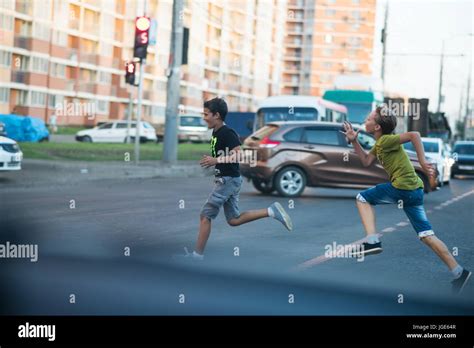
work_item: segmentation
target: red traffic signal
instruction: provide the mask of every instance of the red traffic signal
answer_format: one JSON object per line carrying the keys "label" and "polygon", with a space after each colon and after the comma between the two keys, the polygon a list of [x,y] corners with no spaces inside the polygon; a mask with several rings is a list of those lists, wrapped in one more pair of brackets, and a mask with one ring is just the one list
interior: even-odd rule
{"label": "red traffic signal", "polygon": [[135,79],[136,63],[134,62],[128,62],[128,60],[125,64],[125,79],[126,83],[133,85],[135,85]]}
{"label": "red traffic signal", "polygon": [[135,32],[134,55],[135,58],[145,59],[146,57],[149,40],[149,31],[151,24],[150,18],[145,16],[141,16],[136,18],[135,25]]}

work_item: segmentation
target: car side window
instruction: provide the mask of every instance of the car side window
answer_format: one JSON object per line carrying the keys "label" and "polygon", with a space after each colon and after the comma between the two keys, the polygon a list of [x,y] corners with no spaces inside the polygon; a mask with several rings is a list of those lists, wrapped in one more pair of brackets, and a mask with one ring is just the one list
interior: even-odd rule
{"label": "car side window", "polygon": [[358,135],[358,140],[360,144],[364,149],[368,150],[372,149],[375,144],[375,139],[369,135],[365,133],[360,132]]}
{"label": "car side window", "polygon": [[113,123],[107,123],[99,127],[99,129],[111,129],[113,125]]}
{"label": "car side window", "polygon": [[117,123],[115,128],[118,129],[123,129],[127,128],[127,124],[125,123]]}
{"label": "car side window", "polygon": [[292,130],[291,130],[283,135],[283,137],[286,141],[291,142],[301,142],[302,135],[303,131],[303,129],[304,128],[300,127]]}
{"label": "car side window", "polygon": [[329,145],[336,146],[340,146],[338,131],[335,129],[330,129],[310,128],[306,128],[304,132],[303,142],[313,144]]}

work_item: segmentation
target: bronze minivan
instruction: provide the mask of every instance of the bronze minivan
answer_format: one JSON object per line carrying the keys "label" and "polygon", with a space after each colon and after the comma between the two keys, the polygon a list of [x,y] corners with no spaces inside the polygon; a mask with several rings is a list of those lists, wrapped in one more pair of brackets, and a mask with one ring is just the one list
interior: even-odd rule
{"label": "bronze minivan", "polygon": [[[246,162],[241,164],[241,172],[243,176],[250,179],[257,190],[263,193],[270,193],[276,190],[281,195],[288,197],[296,197],[301,195],[306,186],[315,187],[358,188],[365,188],[389,181],[388,175],[380,164],[376,160],[370,167],[364,167],[351,145],[339,131],[343,129],[341,123],[316,122],[276,122],[268,124],[254,133],[246,139],[242,147],[246,158]],[[436,180],[428,177],[424,172],[418,162],[416,155],[408,153],[416,172],[424,183],[426,193],[437,188]],[[373,136],[361,130],[359,134],[359,142],[366,151],[370,150],[375,143]],[[250,158],[257,159],[251,162]]]}

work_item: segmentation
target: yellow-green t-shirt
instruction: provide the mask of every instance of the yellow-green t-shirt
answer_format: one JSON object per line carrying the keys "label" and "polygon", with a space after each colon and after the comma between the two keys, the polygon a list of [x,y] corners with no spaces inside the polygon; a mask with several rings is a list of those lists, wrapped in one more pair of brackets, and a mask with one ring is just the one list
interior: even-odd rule
{"label": "yellow-green t-shirt", "polygon": [[388,174],[391,182],[394,187],[398,189],[411,190],[423,188],[423,181],[418,177],[410,160],[407,154],[400,143],[400,135],[388,135],[386,134],[381,136],[376,142],[374,146],[370,151],[371,154],[375,155]]}

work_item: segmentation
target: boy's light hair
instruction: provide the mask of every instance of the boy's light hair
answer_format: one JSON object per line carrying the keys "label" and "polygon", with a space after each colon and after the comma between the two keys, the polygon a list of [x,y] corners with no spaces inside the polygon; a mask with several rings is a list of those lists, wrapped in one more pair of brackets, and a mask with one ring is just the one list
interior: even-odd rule
{"label": "boy's light hair", "polygon": [[382,104],[382,105],[377,106],[375,110],[375,121],[381,128],[383,134],[393,134],[395,129],[397,125],[397,117],[393,115],[392,114],[390,109],[386,104]]}

